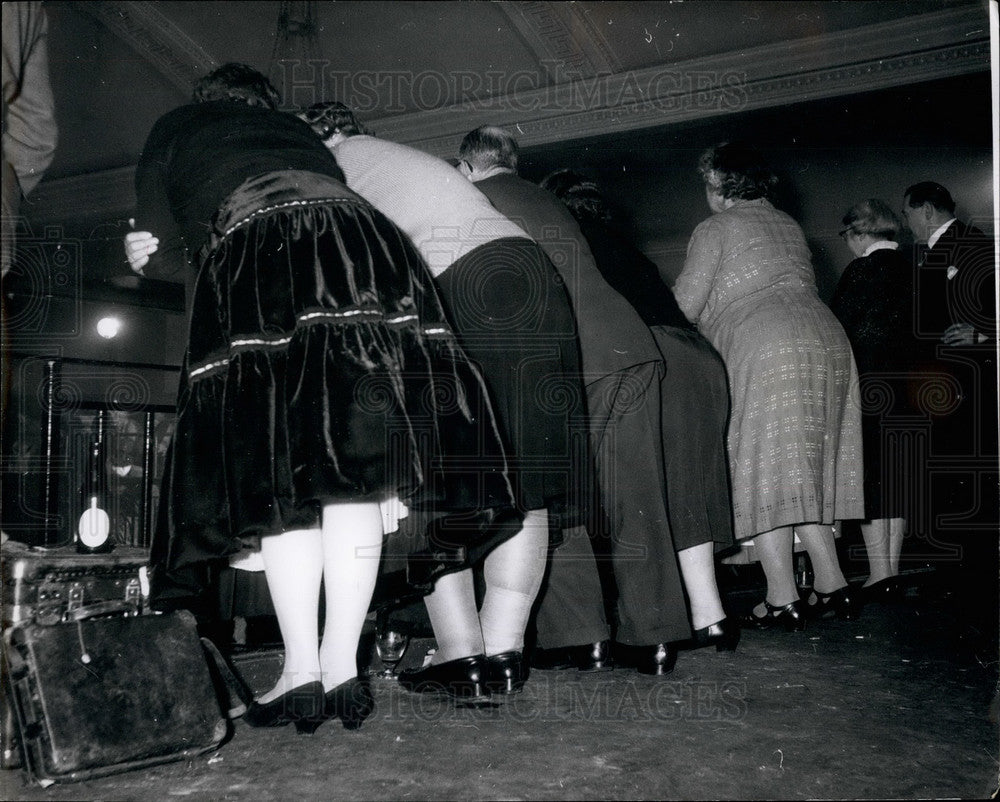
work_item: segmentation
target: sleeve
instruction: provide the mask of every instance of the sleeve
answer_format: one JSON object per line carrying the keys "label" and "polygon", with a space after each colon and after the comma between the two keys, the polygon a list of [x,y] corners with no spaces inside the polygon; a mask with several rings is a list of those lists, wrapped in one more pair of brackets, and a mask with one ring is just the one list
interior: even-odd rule
{"label": "sleeve", "polygon": [[171,135],[167,118],[161,118],[151,132],[143,149],[135,175],[136,203],[134,230],[148,231],[159,239],[158,249],[151,257],[143,272],[145,277],[188,284],[190,280],[187,255],[181,231],[172,212],[167,189]]}
{"label": "sleeve", "polygon": [[3,156],[14,168],[22,192],[26,195],[33,190],[53,160],[58,136],[53,95],[50,82],[47,49],[47,18],[41,2],[4,3],[3,26],[3,77],[4,109]]}
{"label": "sleeve", "polygon": [[995,344],[997,333],[996,300],[996,256],[993,239],[976,231],[970,231],[955,244],[952,254],[952,263],[957,269],[955,280],[949,287],[949,310],[952,321],[970,324],[976,333],[984,335],[992,348]]}
{"label": "sleeve", "polygon": [[700,224],[695,230],[689,243],[684,266],[674,285],[674,295],[679,307],[691,322],[697,323],[707,304],[722,259],[723,245],[723,236],[719,226],[710,218]]}

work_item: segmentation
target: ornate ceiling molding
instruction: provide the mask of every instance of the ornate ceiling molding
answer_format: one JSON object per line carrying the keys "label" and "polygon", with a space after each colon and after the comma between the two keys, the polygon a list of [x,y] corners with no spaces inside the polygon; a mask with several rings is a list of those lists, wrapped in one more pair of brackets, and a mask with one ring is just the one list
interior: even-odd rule
{"label": "ornate ceiling molding", "polygon": [[[516,131],[523,147],[628,131],[738,112],[845,95],[988,71],[990,67],[989,21],[981,9],[966,7],[925,14],[836,33],[633,71],[595,74],[593,78],[395,117],[366,121],[379,135],[445,157],[454,156],[465,133],[486,122],[505,125]],[[41,183],[31,197],[29,217],[41,224],[85,218],[101,210],[104,219],[125,218],[134,204],[133,167]],[[189,56],[164,55],[164,63],[171,64],[177,78],[203,72],[195,58],[211,58],[178,31],[178,35],[190,45]],[[157,13],[145,2],[84,4]],[[171,35],[158,38],[161,50],[176,38]],[[131,12],[124,26],[132,31],[137,16]],[[163,31],[174,27],[165,20]],[[565,4],[528,4],[547,7]],[[149,26],[138,27],[149,34]]]}
{"label": "ornate ceiling molding", "polygon": [[623,66],[598,27],[579,4],[559,2],[510,2],[505,0],[497,5],[533,51],[542,66],[558,63],[562,69],[585,76],[620,72]]}
{"label": "ornate ceiling molding", "polygon": [[632,71],[606,74],[540,89],[395,117],[367,121],[380,135],[450,157],[464,133],[486,122],[509,126],[518,132],[522,147],[613,133],[763,108],[882,89],[989,70],[989,22],[981,9],[967,7],[919,15],[881,24]]}
{"label": "ornate ceiling molding", "polygon": [[101,2],[72,3],[73,9],[90,15],[119,37],[154,66],[167,79],[188,96],[195,81],[218,64],[217,60],[199,45],[156,8],[156,3],[150,2],[105,0]]}

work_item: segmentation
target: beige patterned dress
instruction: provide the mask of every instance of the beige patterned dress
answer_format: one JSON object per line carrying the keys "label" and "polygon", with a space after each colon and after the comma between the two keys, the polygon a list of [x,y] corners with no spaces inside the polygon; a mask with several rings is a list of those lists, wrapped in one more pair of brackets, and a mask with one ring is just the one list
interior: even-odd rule
{"label": "beige patterned dress", "polygon": [[743,200],[702,222],[692,234],[685,266],[674,287],[679,306],[721,354],[726,364],[732,399],[732,414],[728,436],[736,535],[741,540],[787,525],[863,517],[862,454],[857,369],[843,328],[817,294],[810,252],[798,223],[763,199]]}

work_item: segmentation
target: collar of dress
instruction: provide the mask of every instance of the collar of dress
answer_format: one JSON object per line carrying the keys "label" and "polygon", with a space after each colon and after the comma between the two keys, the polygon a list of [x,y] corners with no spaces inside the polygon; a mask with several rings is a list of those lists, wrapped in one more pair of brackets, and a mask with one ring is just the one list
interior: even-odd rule
{"label": "collar of dress", "polygon": [[875,251],[884,249],[893,250],[898,250],[899,246],[899,243],[887,240],[882,240],[873,243],[863,252],[862,257],[866,257]]}

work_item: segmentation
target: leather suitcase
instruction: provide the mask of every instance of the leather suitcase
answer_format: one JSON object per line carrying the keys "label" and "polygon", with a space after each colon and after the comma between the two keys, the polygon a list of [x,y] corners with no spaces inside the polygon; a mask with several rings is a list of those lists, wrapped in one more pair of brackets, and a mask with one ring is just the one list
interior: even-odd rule
{"label": "leather suitcase", "polygon": [[97,555],[78,554],[73,546],[55,549],[33,549],[9,542],[2,549],[3,591],[3,624],[5,628],[31,622],[48,625],[100,614],[115,614],[136,615],[143,612],[148,591],[145,579],[145,568],[148,561],[148,550],[118,546],[112,553]]}
{"label": "leather suitcase", "polygon": [[31,778],[43,784],[83,780],[186,758],[218,748],[230,731],[193,617],[184,610],[163,615],[115,616],[71,621],[48,626],[30,622],[9,628],[5,636],[10,690],[17,719],[25,768]]}

